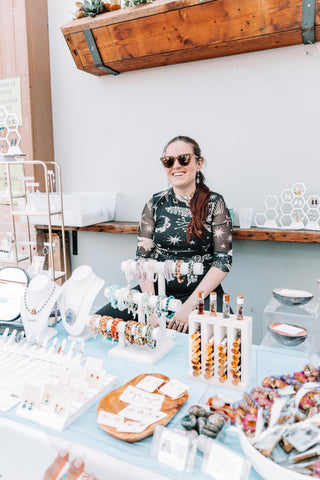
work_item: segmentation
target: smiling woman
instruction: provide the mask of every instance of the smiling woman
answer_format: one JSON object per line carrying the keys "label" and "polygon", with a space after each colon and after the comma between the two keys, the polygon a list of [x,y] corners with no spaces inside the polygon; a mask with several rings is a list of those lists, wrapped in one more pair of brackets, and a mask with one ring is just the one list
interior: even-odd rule
{"label": "smiling woman", "polygon": [[[188,275],[184,282],[178,273],[172,280],[168,278],[166,294],[182,301],[182,308],[167,323],[167,327],[183,332],[188,332],[188,316],[197,304],[198,291],[202,290],[206,299],[205,308],[208,308],[210,291],[217,291],[217,310],[222,312],[222,301],[223,291],[220,284],[230,270],[232,258],[232,226],[229,211],[221,195],[210,190],[204,183],[204,177],[201,171],[204,162],[199,145],[191,137],[179,136],[168,142],[160,159],[164,167],[171,187],[154,195],[146,204],[143,210],[140,223],[136,256],[139,258],[154,259],[161,262],[174,261],[179,268],[180,262],[201,262],[203,266],[203,276]],[[140,280],[140,287],[143,292],[157,293],[157,283],[152,283],[147,277]],[[123,312],[117,311],[108,305],[97,312],[98,314],[124,318]],[[157,324],[158,320],[155,313],[148,318],[151,323]]]}

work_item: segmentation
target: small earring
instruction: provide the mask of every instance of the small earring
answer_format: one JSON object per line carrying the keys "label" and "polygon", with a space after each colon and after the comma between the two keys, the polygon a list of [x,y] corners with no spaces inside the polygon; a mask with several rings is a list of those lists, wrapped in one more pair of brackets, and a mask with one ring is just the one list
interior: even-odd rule
{"label": "small earring", "polygon": [[197,172],[196,177],[196,183],[199,184],[200,182],[200,176],[199,172]]}

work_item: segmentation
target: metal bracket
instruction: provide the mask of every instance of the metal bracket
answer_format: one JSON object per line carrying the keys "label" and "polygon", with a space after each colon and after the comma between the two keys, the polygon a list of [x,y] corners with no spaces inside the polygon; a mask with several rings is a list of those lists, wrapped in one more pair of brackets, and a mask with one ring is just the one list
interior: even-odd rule
{"label": "metal bracket", "polygon": [[315,10],[316,0],[303,0],[303,4],[302,25],[302,31],[303,43],[306,44],[315,43]]}
{"label": "metal bracket", "polygon": [[72,250],[73,255],[78,255],[78,238],[77,231],[72,231],[72,242],[73,252]]}
{"label": "metal bracket", "polygon": [[107,73],[114,75],[118,75],[120,73],[105,65],[103,63],[99,52],[94,38],[91,30],[90,29],[88,30],[84,30],[83,33],[85,37],[88,46],[94,63],[97,68],[106,72]]}

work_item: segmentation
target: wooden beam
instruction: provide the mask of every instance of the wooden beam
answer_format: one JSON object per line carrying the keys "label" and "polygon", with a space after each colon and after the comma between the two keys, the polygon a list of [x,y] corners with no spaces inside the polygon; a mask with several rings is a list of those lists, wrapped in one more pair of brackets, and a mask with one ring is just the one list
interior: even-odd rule
{"label": "wooden beam", "polygon": [[[242,240],[270,241],[283,242],[312,243],[320,243],[320,232],[304,230],[293,230],[269,229],[259,228],[241,229],[238,227],[233,227],[233,239]],[[65,227],[65,230],[74,231],[101,232],[123,234],[138,234],[139,226],[138,222],[114,221],[109,222],[104,222],[89,226],[83,227]],[[47,230],[47,225],[36,225],[37,230]],[[62,230],[60,226],[53,226],[52,229],[56,231]]]}
{"label": "wooden beam", "polygon": [[[16,77],[20,77],[22,108],[22,125],[19,131],[21,135],[21,149],[26,155],[27,160],[54,161],[51,95],[48,24],[47,0],[6,0],[0,2],[0,30],[1,34],[0,51],[0,79],[4,79]],[[36,180],[39,180],[37,171],[30,166],[27,174],[35,176]]]}

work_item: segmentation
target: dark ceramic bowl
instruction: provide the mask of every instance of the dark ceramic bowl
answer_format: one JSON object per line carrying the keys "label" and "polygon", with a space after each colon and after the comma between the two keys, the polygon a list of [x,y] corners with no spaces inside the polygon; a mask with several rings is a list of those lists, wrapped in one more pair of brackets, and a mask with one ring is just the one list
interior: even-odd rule
{"label": "dark ceramic bowl", "polygon": [[309,292],[298,290],[289,289],[281,288],[277,288],[272,291],[274,298],[279,302],[284,305],[291,306],[298,306],[303,305],[309,302],[313,298],[313,294]]}
{"label": "dark ceramic bowl", "polygon": [[268,326],[268,328],[271,334],[275,339],[281,343],[286,346],[297,346],[303,343],[306,339],[308,334],[307,330],[300,326],[282,323],[273,323]]}

